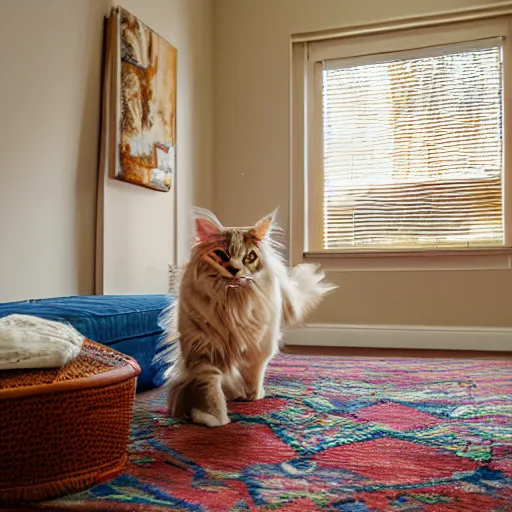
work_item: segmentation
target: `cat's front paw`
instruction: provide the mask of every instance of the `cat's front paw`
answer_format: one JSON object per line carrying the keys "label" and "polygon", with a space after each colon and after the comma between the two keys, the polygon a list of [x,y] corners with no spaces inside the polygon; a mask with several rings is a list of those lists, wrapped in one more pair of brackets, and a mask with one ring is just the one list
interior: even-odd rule
{"label": "cat's front paw", "polygon": [[263,399],[265,396],[265,389],[261,386],[257,390],[253,390],[247,394],[247,399],[251,401]]}
{"label": "cat's front paw", "polygon": [[255,399],[258,400],[265,398],[266,391],[265,391],[264,387],[260,387],[257,392],[256,397]]}
{"label": "cat's front paw", "polygon": [[213,415],[197,409],[193,409],[191,412],[191,418],[194,423],[201,424],[210,427],[218,427],[226,425],[231,422],[227,415],[221,415],[219,418]]}

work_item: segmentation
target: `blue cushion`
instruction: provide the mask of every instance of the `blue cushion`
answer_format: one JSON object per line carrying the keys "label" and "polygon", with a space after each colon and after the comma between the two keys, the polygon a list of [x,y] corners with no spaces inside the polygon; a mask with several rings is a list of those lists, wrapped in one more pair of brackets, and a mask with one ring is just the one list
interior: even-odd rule
{"label": "blue cushion", "polygon": [[170,295],[76,296],[24,301],[0,304],[0,317],[15,313],[31,315],[69,323],[86,337],[111,347],[136,359],[141,367],[142,373],[138,380],[138,390],[154,387],[155,370],[152,365],[157,343],[162,334],[162,330],[158,323],[159,314],[171,303]]}
{"label": "blue cushion", "polygon": [[160,372],[161,363],[159,363],[154,360],[158,342],[161,338],[161,331],[160,333],[123,340],[109,345],[113,349],[130,356],[138,362],[142,371],[137,380],[137,391],[147,390],[162,385],[165,381],[162,379],[158,379]]}

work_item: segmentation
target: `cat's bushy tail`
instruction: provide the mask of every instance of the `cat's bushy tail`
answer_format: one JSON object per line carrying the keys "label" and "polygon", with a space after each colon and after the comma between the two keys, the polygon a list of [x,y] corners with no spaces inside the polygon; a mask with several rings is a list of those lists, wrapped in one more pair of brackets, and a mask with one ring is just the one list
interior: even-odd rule
{"label": "cat's bushy tail", "polygon": [[324,281],[325,274],[319,265],[312,264],[300,264],[288,270],[287,274],[282,276],[280,280],[283,304],[283,321],[284,327],[292,327],[302,322],[305,316],[316,307],[325,295],[337,288],[336,285]]}

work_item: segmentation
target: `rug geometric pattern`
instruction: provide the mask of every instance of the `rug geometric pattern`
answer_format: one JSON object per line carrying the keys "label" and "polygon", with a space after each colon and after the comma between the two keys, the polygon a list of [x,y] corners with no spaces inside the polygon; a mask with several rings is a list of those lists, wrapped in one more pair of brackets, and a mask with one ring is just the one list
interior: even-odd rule
{"label": "rug geometric pattern", "polygon": [[254,403],[238,402],[230,404],[231,424],[214,430],[169,419],[165,413],[165,389],[158,389],[138,396],[133,420],[129,464],[124,474],[111,481],[80,494],[36,506],[29,509],[127,511],[251,511],[262,510],[299,512],[332,511],[359,512],[376,511],[481,512],[512,511],[512,361],[469,360],[329,358],[281,355],[269,367],[266,384],[267,398]]}

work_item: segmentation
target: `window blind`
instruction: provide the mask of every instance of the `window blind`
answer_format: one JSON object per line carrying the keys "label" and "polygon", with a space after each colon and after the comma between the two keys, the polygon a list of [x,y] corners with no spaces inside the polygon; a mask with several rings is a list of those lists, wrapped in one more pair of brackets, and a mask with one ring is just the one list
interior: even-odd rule
{"label": "window blind", "polygon": [[343,61],[325,64],[322,72],[324,192],[324,249],[392,249],[482,246],[502,245],[504,240],[503,220],[502,59],[501,43],[495,41],[491,46],[449,51],[440,47],[438,54],[409,58],[400,56],[381,62],[343,65]]}

